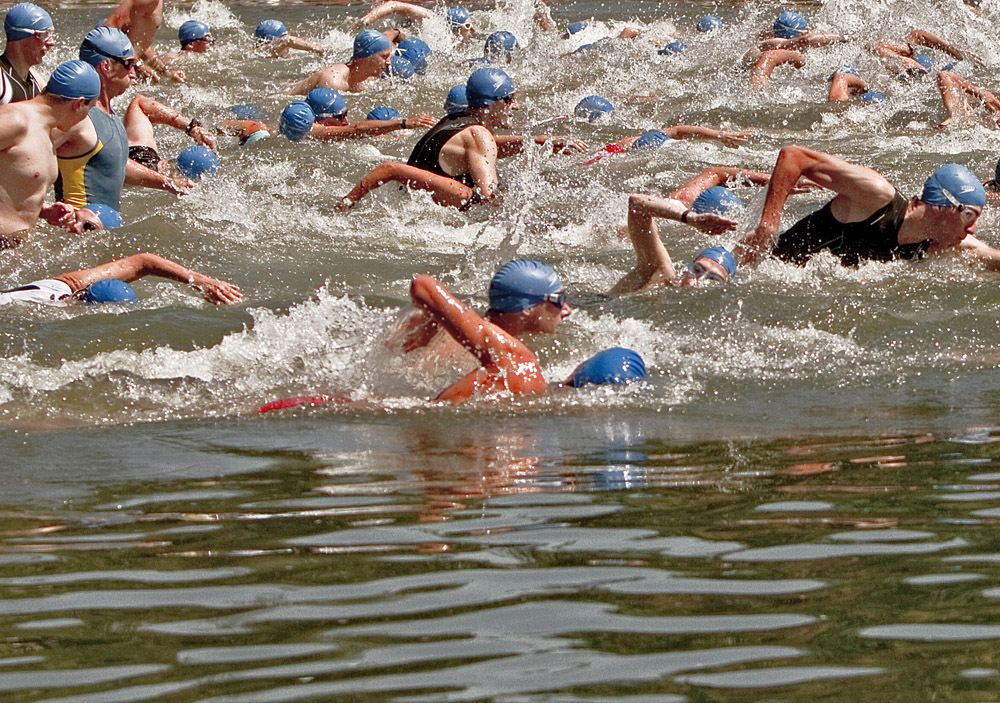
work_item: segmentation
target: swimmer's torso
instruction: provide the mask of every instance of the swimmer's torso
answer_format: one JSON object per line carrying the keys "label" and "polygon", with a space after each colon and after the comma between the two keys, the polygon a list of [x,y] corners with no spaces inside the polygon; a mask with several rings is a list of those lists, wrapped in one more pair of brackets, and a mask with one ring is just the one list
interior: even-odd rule
{"label": "swimmer's torso", "polygon": [[448,141],[469,127],[480,124],[478,120],[470,116],[462,115],[457,117],[445,117],[426,133],[417,143],[412,151],[407,163],[412,166],[426,170],[436,174],[452,178],[470,187],[475,186],[471,177],[468,173],[453,174],[446,172],[440,162],[441,151]]}
{"label": "swimmer's torso", "polygon": [[79,155],[59,158],[59,179],[56,185],[56,197],[78,208],[95,203],[104,203],[116,209],[120,209],[120,195],[124,184],[128,150],[128,140],[123,124],[119,118],[95,107],[90,112],[90,117],[97,134],[97,143],[88,151]]}

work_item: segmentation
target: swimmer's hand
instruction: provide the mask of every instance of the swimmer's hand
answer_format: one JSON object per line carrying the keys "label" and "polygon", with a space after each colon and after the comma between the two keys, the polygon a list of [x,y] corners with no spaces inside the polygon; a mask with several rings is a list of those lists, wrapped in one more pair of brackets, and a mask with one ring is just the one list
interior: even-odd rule
{"label": "swimmer's hand", "polygon": [[418,127],[423,128],[430,128],[436,125],[439,120],[437,118],[426,115],[418,115],[413,117],[408,117],[403,120],[405,124],[404,129],[413,129]]}
{"label": "swimmer's hand", "polygon": [[203,125],[196,125],[190,130],[189,134],[193,140],[198,144],[213,150],[216,148],[217,142],[215,136],[208,131]]}
{"label": "swimmer's hand", "polygon": [[574,153],[583,153],[589,150],[589,145],[584,141],[573,138],[562,136],[551,136],[546,141],[551,144],[553,149],[553,153],[557,154],[568,155]]}
{"label": "swimmer's hand", "polygon": [[753,130],[743,130],[735,132],[719,131],[718,139],[724,145],[731,148],[737,148],[748,141],[748,138],[753,134]]}
{"label": "swimmer's hand", "polygon": [[687,224],[709,235],[719,235],[736,229],[737,222],[733,221],[714,213],[698,213],[690,211],[685,219]]}
{"label": "swimmer's hand", "polygon": [[153,84],[159,83],[159,76],[151,67],[144,63],[135,64],[136,75],[139,80]]}
{"label": "swimmer's hand", "polygon": [[352,209],[355,204],[355,201],[346,196],[336,203],[334,207],[337,212],[345,213]]}
{"label": "swimmer's hand", "polygon": [[174,81],[178,83],[184,83],[186,79],[184,71],[177,69],[164,69],[163,74]]}
{"label": "swimmer's hand", "polygon": [[104,230],[103,223],[97,215],[88,209],[84,208],[75,211],[75,216],[76,222],[80,225],[81,231],[97,231]]}
{"label": "swimmer's hand", "polygon": [[191,284],[195,289],[199,290],[205,299],[214,304],[230,304],[235,303],[242,299],[242,294],[239,288],[234,284],[198,274],[192,277]]}
{"label": "swimmer's hand", "polygon": [[167,177],[164,182],[165,189],[176,194],[183,194],[187,191],[195,187],[196,182],[190,179],[177,176],[179,177]]}
{"label": "swimmer's hand", "polygon": [[49,206],[43,207],[39,214],[46,222],[52,225],[60,227],[76,234],[82,233],[83,229],[83,225],[77,222],[76,211],[72,206],[64,202],[58,201]]}

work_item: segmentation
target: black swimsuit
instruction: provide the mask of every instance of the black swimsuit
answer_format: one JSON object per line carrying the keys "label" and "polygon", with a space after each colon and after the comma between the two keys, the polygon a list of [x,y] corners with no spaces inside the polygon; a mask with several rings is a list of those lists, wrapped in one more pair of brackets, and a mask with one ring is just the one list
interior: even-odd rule
{"label": "black swimsuit", "polygon": [[472,126],[480,124],[478,120],[468,115],[461,115],[454,117],[444,117],[417,142],[408,160],[407,164],[457,181],[471,188],[475,186],[470,174],[463,174],[455,176],[446,173],[440,165],[440,152],[447,141],[460,132]]}
{"label": "black swimsuit", "polygon": [[813,254],[825,249],[839,258],[844,266],[857,266],[861,261],[870,260],[886,262],[896,259],[921,259],[931,240],[910,244],[899,244],[898,235],[909,202],[897,193],[889,204],[877,211],[866,220],[858,222],[842,223],[833,216],[830,203],[800,221],[780,235],[771,254],[780,259],[803,266]]}

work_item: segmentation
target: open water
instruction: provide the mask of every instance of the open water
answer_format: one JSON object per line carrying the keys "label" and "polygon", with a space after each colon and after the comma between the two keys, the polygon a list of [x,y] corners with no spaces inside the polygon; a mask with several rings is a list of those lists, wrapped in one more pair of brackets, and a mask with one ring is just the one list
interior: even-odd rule
{"label": "open water", "polygon": [[[242,286],[244,303],[217,309],[170,282],[140,281],[138,309],[5,307],[0,312],[0,697],[15,702],[490,701],[509,703],[674,703],[680,701],[995,701],[1000,687],[1000,542],[998,279],[947,261],[842,268],[820,256],[803,269],[773,262],[742,272],[732,286],[604,299],[601,294],[632,264],[631,249],[617,234],[629,192],[667,193],[707,166],[722,163],[769,170],[781,145],[795,141],[872,165],[912,196],[935,166],[955,160],[990,178],[1000,149],[1000,132],[982,127],[935,129],[945,115],[932,77],[898,81],[861,50],[865,41],[925,28],[979,54],[987,67],[958,66],[995,90],[1000,20],[993,0],[978,19],[957,2],[832,2],[796,5],[817,27],[850,33],[852,42],[811,52],[803,70],[779,68],[767,93],[752,92],[737,64],[750,39],[783,8],[773,3],[564,2],[551,7],[557,23],[590,22],[572,41],[534,31],[528,3],[471,6],[477,29],[512,29],[526,49],[510,68],[528,125],[567,113],[585,95],[599,92],[618,106],[613,121],[600,127],[567,120],[545,126],[601,145],[677,121],[757,131],[749,144],[735,151],[713,142],[678,141],[650,155],[609,157],[590,167],[540,148],[504,163],[505,206],[462,214],[388,186],[343,216],[332,207],[365,171],[387,158],[405,158],[417,135],[329,145],[269,139],[245,149],[223,139],[220,174],[183,197],[129,189],[120,230],[68,240],[57,232],[4,255],[0,276],[5,287],[147,249]],[[406,304],[410,275],[431,272],[468,300],[481,301],[496,265],[516,256],[545,260],[561,273],[575,311],[558,336],[531,339],[549,380],[560,380],[588,355],[614,344],[638,349],[651,372],[646,383],[439,407],[426,401],[450,381],[449,373],[413,375],[382,351],[383,335]],[[202,3],[168,4],[157,46],[172,50],[177,27],[188,18],[205,20],[219,41],[213,54],[186,60],[187,83],[142,88],[206,123],[224,119],[234,103],[257,102],[276,120],[286,86],[330,60],[308,54],[275,61],[253,54],[249,33],[261,18],[278,17],[295,33],[347,53],[364,5]],[[378,105],[434,115],[481,45],[455,46],[440,20],[410,28],[436,49],[428,75],[406,83],[391,79],[347,100],[354,120]],[[107,4],[50,5],[60,41],[44,66],[73,57],[81,35],[111,10]],[[827,75],[850,63],[889,99],[879,106],[824,104]],[[256,407],[279,397],[346,392],[354,404],[256,415]],[[667,224],[661,230],[672,254],[683,263],[711,240]],[[562,56],[629,25],[645,36],[598,54]],[[691,48],[680,56],[657,56],[648,35],[683,39]],[[699,37],[690,27],[710,10],[727,23],[723,34]],[[1000,246],[1000,216],[987,208],[978,234]],[[788,222],[824,202],[812,193],[790,200]],[[162,131],[160,152],[171,157],[189,142],[180,133]],[[743,187],[747,225],[758,216],[764,192]]]}

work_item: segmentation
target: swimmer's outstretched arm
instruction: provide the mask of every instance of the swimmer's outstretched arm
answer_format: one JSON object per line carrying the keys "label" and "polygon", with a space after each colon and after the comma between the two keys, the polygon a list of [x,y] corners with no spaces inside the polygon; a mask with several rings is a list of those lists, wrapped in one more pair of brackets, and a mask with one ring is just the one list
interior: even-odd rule
{"label": "swimmer's outstretched arm", "polygon": [[[684,204],[686,208],[690,208],[699,195],[709,188],[716,186],[727,186],[731,183],[749,182],[754,185],[768,185],[771,174],[729,166],[716,166],[707,169],[670,194],[669,198],[676,200]],[[665,215],[671,219],[682,220]]]}
{"label": "swimmer's outstretched arm", "polygon": [[736,249],[736,257],[740,265],[753,262],[770,253],[779,230],[782,211],[789,195],[793,192],[803,176],[818,186],[834,190],[839,194],[830,203],[842,221],[862,221],[875,211],[891,202],[896,193],[895,187],[879,173],[869,168],[848,162],[835,156],[797,145],[787,145],[780,150],[771,178],[760,222],[755,230],[746,234]]}
{"label": "swimmer's outstretched arm", "polygon": [[[957,248],[960,253],[966,255],[971,264],[992,272],[1000,272],[1000,250],[989,245],[972,235],[967,235],[959,244]],[[943,253],[954,253],[954,247],[951,251],[945,250],[937,252],[932,249],[928,250],[928,254]]]}
{"label": "swimmer's outstretched arm", "polygon": [[944,40],[930,33],[923,30],[915,29],[905,38],[908,43],[942,51],[955,59],[960,61],[969,58],[982,65],[983,61],[980,57],[970,52],[960,50]]}
{"label": "swimmer's outstretched arm", "polygon": [[732,148],[737,148],[746,141],[753,134],[752,130],[745,130],[734,132],[719,130],[707,127],[692,125],[674,125],[663,128],[663,132],[674,139],[704,139],[717,140]]}
{"label": "swimmer's outstretched arm", "polygon": [[366,174],[357,185],[335,206],[338,211],[345,212],[368,193],[388,182],[396,182],[414,189],[430,191],[434,202],[440,205],[462,208],[473,198],[473,190],[454,179],[399,162],[387,161]]}
{"label": "swimmer's outstretched arm", "polygon": [[135,111],[139,111],[153,124],[163,124],[185,132],[197,143],[212,149],[216,147],[215,137],[195,119],[189,118],[178,111],[150,97],[139,94],[130,103],[125,120],[128,129],[130,119],[135,119],[136,115]]}
{"label": "swimmer's outstretched arm", "polygon": [[75,294],[82,291],[98,280],[113,278],[129,283],[145,276],[150,275],[185,283],[201,292],[205,299],[214,304],[238,302],[243,296],[236,285],[206,276],[165,258],[149,253],[141,253],[109,262],[90,269],[69,272],[59,275],[55,279],[66,283]]}
{"label": "swimmer's outstretched arm", "polygon": [[634,194],[629,197],[628,208],[628,234],[636,255],[636,266],[627,273],[608,291],[609,295],[622,295],[658,286],[666,286],[673,285],[676,278],[676,273],[670,257],[663,243],[659,238],[655,218],[660,217],[679,220],[687,210],[686,205],[676,200],[659,198],[642,194]]}
{"label": "swimmer's outstretched arm", "polygon": [[153,188],[179,194],[194,187],[196,182],[179,176],[174,177],[159,173],[143,165],[132,159],[127,159],[125,174],[125,183],[129,185]]}
{"label": "swimmer's outstretched arm", "polygon": [[419,116],[389,120],[365,120],[349,125],[331,125],[315,124],[309,134],[312,139],[331,142],[362,138],[384,134],[399,130],[433,127],[439,121],[435,118],[427,115],[417,115]]}
{"label": "swimmer's outstretched arm", "polygon": [[358,23],[361,26],[367,26],[378,20],[390,15],[399,15],[414,20],[422,20],[433,16],[433,11],[429,9],[398,0],[388,0],[370,11],[361,18]]}
{"label": "swimmer's outstretched arm", "polygon": [[522,153],[526,139],[530,139],[537,145],[552,144],[554,153],[567,154],[575,152],[582,153],[589,149],[589,145],[581,140],[564,136],[554,135],[537,135],[529,137],[522,135],[494,135],[497,146],[497,158],[505,158]]}

